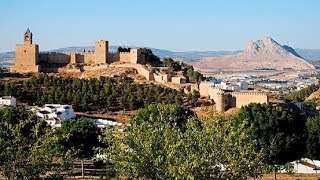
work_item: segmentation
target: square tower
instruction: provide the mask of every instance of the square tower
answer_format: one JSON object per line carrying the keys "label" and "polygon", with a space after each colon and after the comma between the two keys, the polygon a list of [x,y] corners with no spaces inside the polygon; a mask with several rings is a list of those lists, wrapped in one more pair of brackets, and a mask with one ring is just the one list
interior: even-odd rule
{"label": "square tower", "polygon": [[12,72],[29,73],[27,72],[40,72],[39,62],[39,46],[36,44],[32,44],[32,32],[28,29],[24,34],[24,44],[17,44],[15,54],[16,52],[15,62],[14,66],[11,69]]}
{"label": "square tower", "polygon": [[95,64],[104,64],[108,62],[108,41],[101,40],[96,42],[95,51]]}

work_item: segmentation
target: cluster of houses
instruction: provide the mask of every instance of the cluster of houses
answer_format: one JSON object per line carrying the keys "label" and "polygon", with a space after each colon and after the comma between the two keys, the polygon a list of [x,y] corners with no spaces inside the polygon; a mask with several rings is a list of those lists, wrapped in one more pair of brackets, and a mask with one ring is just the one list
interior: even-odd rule
{"label": "cluster of houses", "polygon": [[[76,119],[77,117],[72,106],[72,105],[50,104],[45,104],[44,106],[40,107],[36,106],[28,107],[25,108],[35,113],[38,117],[43,119],[53,128],[60,128],[63,121],[66,120],[72,119]],[[101,128],[118,126],[119,127],[124,127],[124,123],[119,123],[111,120],[103,119],[95,119],[87,118],[85,119],[91,120],[99,127]],[[17,101],[15,97],[11,96],[2,96],[4,97],[0,97],[0,110],[4,108],[6,106],[11,106],[16,107],[17,103]]]}

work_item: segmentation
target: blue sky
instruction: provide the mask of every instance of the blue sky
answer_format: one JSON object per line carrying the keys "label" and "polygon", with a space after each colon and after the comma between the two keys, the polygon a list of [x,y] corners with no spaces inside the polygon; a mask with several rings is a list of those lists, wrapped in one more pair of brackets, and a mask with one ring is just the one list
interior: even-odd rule
{"label": "blue sky", "polygon": [[183,0],[53,0],[0,0],[0,52],[15,50],[15,44],[22,42],[22,34],[29,27],[34,35],[34,42],[40,45],[40,50],[47,50],[61,47],[91,45],[98,39],[108,39],[110,45],[128,45],[152,47],[178,51],[195,50],[235,50],[244,49],[249,40],[261,39],[266,36],[270,36],[280,43],[290,45],[294,47],[314,49],[320,49],[320,0],[314,0]]}

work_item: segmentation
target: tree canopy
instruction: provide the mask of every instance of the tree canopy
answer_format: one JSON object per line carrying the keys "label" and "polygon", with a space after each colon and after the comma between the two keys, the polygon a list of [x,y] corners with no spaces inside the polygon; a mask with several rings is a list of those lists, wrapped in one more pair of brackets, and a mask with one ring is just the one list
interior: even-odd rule
{"label": "tree canopy", "polygon": [[157,85],[147,84],[141,84],[135,83],[132,79],[124,77],[113,78],[105,77],[86,79],[71,78],[57,77],[40,74],[41,75],[33,76],[25,82],[15,83],[0,82],[0,96],[9,94],[14,96],[21,101],[29,104],[30,105],[41,105],[49,103],[72,104],[77,111],[103,111],[134,110],[145,107],[150,104],[155,103],[173,103],[182,104],[184,93],[179,91]]}
{"label": "tree canopy", "polygon": [[167,68],[171,71],[183,71],[184,75],[187,77],[187,81],[191,83],[200,83],[203,79],[204,81],[204,77],[199,71],[195,71],[192,65],[189,65],[183,62],[175,61],[171,58],[165,58],[164,57],[163,62]]}
{"label": "tree canopy", "polygon": [[241,124],[241,123],[245,122],[246,126],[248,130],[248,138],[251,140],[257,140],[256,150],[263,150],[265,155],[264,162],[271,165],[282,165],[288,162],[300,159],[304,155],[305,149],[306,135],[306,131],[305,118],[297,108],[291,107],[274,106],[270,104],[253,104],[242,107],[240,113],[234,120]]}
{"label": "tree canopy", "polygon": [[154,54],[151,49],[145,48],[140,48],[142,54],[146,55],[145,56],[146,63],[151,65],[155,67],[160,66],[164,65],[163,64],[159,57]]}
{"label": "tree canopy", "polygon": [[64,148],[63,151],[65,153],[70,153],[76,158],[82,159],[87,158],[92,158],[95,153],[94,148],[103,146],[102,145],[102,144],[99,140],[99,136],[103,135],[102,134],[101,129],[97,127],[97,126],[93,121],[86,119],[79,119],[75,120],[67,120],[62,122],[61,128],[57,130],[58,138],[59,138],[59,142],[62,146]]}
{"label": "tree canopy", "polygon": [[[130,128],[124,133],[116,131],[114,134],[107,130],[105,141],[111,145],[103,151],[106,154],[105,161],[114,164],[116,175],[134,178],[151,179],[244,179],[250,176],[257,176],[259,172],[260,153],[255,151],[253,147],[254,142],[250,142],[245,139],[247,133],[246,129],[233,126],[232,122],[221,117],[212,119],[211,126],[199,125],[199,119],[195,116],[182,110],[182,108],[175,105],[159,105],[152,106],[138,112],[137,116],[132,120]],[[180,122],[186,126],[179,127],[177,122]],[[183,121],[178,120],[181,116]]]}
{"label": "tree canopy", "polygon": [[318,90],[320,88],[320,84],[318,83],[316,84],[312,84],[298,91],[288,93],[283,97],[286,99],[290,101],[300,101],[300,102],[305,100],[308,97],[314,92]]}
{"label": "tree canopy", "polygon": [[8,107],[3,110],[0,110],[0,172],[9,179],[40,179],[40,177],[45,175],[49,170],[52,174],[64,168],[59,166],[59,162],[54,161],[54,157],[58,159],[59,154],[55,145],[56,140],[55,136],[46,122],[39,119],[32,113],[28,112],[21,108]]}
{"label": "tree canopy", "polygon": [[311,159],[314,159],[319,160],[320,158],[320,132],[320,118],[318,117],[309,117],[307,120],[306,125],[307,129],[307,133],[306,150],[306,154],[305,156]]}

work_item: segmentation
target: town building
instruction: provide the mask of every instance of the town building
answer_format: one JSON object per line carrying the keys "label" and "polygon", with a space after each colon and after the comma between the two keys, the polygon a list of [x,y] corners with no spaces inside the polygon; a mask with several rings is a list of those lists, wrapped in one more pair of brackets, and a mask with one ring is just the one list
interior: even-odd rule
{"label": "town building", "polygon": [[48,122],[48,124],[53,125],[60,123],[64,120],[71,119],[75,118],[76,116],[73,109],[71,105],[50,104],[49,104],[45,104],[44,106],[39,108],[40,107],[35,108],[36,114],[38,117],[42,118]]}
{"label": "town building", "polygon": [[112,127],[116,126],[121,127],[125,126],[123,125],[125,124],[114,121],[105,119],[92,119],[95,124],[100,128]]}
{"label": "town building", "polygon": [[16,98],[12,96],[2,96],[4,97],[0,97],[0,106],[4,107],[5,106],[11,106],[16,107]]}
{"label": "town building", "polygon": [[249,86],[248,82],[244,81],[236,80],[233,80],[229,81],[223,81],[219,84],[216,85],[216,87],[219,87],[223,90],[228,90],[237,91],[244,90],[248,90],[248,84]]}

